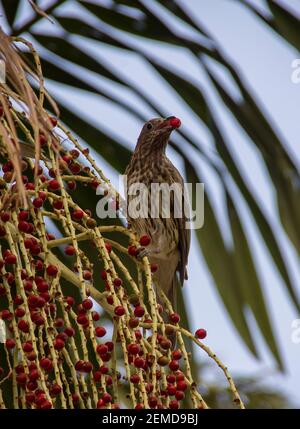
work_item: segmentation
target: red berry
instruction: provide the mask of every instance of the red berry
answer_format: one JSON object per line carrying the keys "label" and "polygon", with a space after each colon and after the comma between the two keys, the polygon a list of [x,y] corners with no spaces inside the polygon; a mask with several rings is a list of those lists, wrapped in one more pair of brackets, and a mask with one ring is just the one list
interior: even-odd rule
{"label": "red berry", "polygon": [[33,308],[36,307],[37,307],[39,301],[39,297],[36,295],[30,295],[27,300],[28,300],[28,305]]}
{"label": "red berry", "polygon": [[145,311],[143,307],[141,306],[137,306],[134,310],[134,315],[137,317],[142,317],[144,315]]}
{"label": "red berry", "polygon": [[58,122],[57,118],[53,116],[52,116],[50,117],[49,118],[50,122],[53,127],[57,127],[56,126]]}
{"label": "red berry", "polygon": [[108,253],[110,253],[112,251],[112,247],[110,243],[109,242],[105,242],[105,246]]}
{"label": "red berry", "polygon": [[78,150],[76,149],[72,149],[70,152],[70,154],[73,159],[77,159],[78,158],[80,154]]}
{"label": "red berry", "polygon": [[74,304],[74,298],[70,296],[68,296],[67,298],[66,296],[66,301],[69,306],[73,306]]}
{"label": "red berry", "polygon": [[79,314],[77,317],[77,323],[80,325],[84,325],[82,326],[88,325],[89,321],[87,316],[84,314]]}
{"label": "red berry", "polygon": [[30,250],[31,254],[34,255],[38,255],[41,251],[41,247],[38,245],[33,245]]}
{"label": "red berry", "polygon": [[18,220],[21,221],[27,221],[29,219],[29,215],[28,211],[22,210],[24,211],[20,211],[18,215]]}
{"label": "red berry", "polygon": [[43,134],[45,133],[40,132],[39,135],[39,142],[41,146],[43,146],[47,143],[47,139],[45,135]]}
{"label": "red berry", "polygon": [[187,388],[187,383],[183,380],[179,381],[178,381],[176,386],[177,388],[177,390],[181,391],[185,391]]}
{"label": "red berry", "polygon": [[151,240],[149,236],[148,235],[144,235],[141,237],[140,238],[139,242],[141,246],[148,246],[150,244]]}
{"label": "red berry", "polygon": [[7,339],[5,344],[6,346],[6,348],[11,349],[13,349],[15,347],[16,343],[14,339]]}
{"label": "red berry", "polygon": [[182,356],[182,354],[180,350],[176,350],[172,352],[172,358],[175,360],[180,360]]}
{"label": "red berry", "polygon": [[74,210],[72,214],[73,219],[76,220],[81,220],[83,218],[84,214],[84,212],[83,211],[78,209],[79,210]]}
{"label": "red berry", "polygon": [[133,374],[132,376],[131,374],[130,381],[134,384],[138,384],[140,380],[140,378],[138,374]]}
{"label": "red berry", "polygon": [[138,341],[139,340],[142,338],[142,334],[140,330],[136,330],[134,331],[135,337]]}
{"label": "red berry", "polygon": [[174,384],[168,384],[167,389],[168,395],[170,396],[174,396],[176,392],[176,388]]}
{"label": "red berry", "polygon": [[57,267],[53,265],[49,265],[46,270],[46,271],[49,276],[55,277],[57,275],[58,271]]}
{"label": "red berry", "polygon": [[29,342],[27,342],[22,345],[23,351],[27,353],[32,351],[33,349],[33,347],[31,343]]}
{"label": "red berry", "polygon": [[128,254],[134,257],[136,257],[137,253],[137,247],[133,245],[129,245],[131,246],[128,246]]}
{"label": "red berry", "polygon": [[35,208],[39,208],[42,207],[44,200],[42,198],[38,197],[37,199],[36,197],[33,201],[33,204]]}
{"label": "red berry", "polygon": [[93,301],[90,299],[85,299],[82,303],[83,308],[86,310],[90,310],[93,306]]}
{"label": "red berry", "polygon": [[23,319],[18,322],[18,327],[22,332],[27,333],[29,332],[29,326],[27,322]]}
{"label": "red berry", "polygon": [[176,379],[175,375],[173,374],[168,374],[166,378],[167,378],[168,383],[172,383],[171,384],[175,383]]}
{"label": "red berry", "polygon": [[169,408],[172,409],[178,409],[179,407],[178,401],[176,400],[171,400],[169,404]]}
{"label": "red berry", "polygon": [[73,337],[75,335],[75,331],[74,328],[70,327],[66,327],[64,331],[65,334],[69,337]]}
{"label": "red berry", "polygon": [[72,393],[72,401],[74,405],[78,403],[80,399],[79,397],[80,396],[74,393],[73,395]]}
{"label": "red berry", "polygon": [[140,350],[141,350],[139,345],[134,343],[127,345],[127,350],[129,354],[135,355],[139,354]]}
{"label": "red berry", "polygon": [[54,347],[56,350],[60,350],[64,348],[65,347],[65,343],[62,339],[58,338],[56,338],[54,342]]}
{"label": "red berry", "polygon": [[102,373],[100,371],[96,371],[93,375],[94,381],[97,382],[101,381],[101,379]]}
{"label": "red berry", "polygon": [[89,373],[93,370],[93,366],[91,362],[84,362],[83,369],[82,367],[83,372],[88,373]]}
{"label": "red berry", "polygon": [[61,393],[62,389],[61,386],[56,383],[54,384],[53,384],[50,390],[50,395],[52,396],[56,396]]}
{"label": "red berry", "polygon": [[52,361],[48,358],[43,358],[40,360],[40,364],[41,368],[42,368],[47,371],[51,370],[53,367]]}
{"label": "red berry", "polygon": [[18,364],[15,368],[15,371],[17,374],[24,373],[24,366],[22,364]]}
{"label": "red berry", "polygon": [[22,295],[16,295],[14,298],[14,303],[15,305],[19,305],[23,304],[24,301],[22,297],[20,296]]}
{"label": "red berry", "polygon": [[30,381],[35,381],[39,379],[40,378],[40,374],[39,374],[38,370],[35,369],[30,372],[28,378],[29,376]]}
{"label": "red berry", "polygon": [[103,327],[97,327],[96,326],[95,331],[97,337],[102,337],[106,335],[106,329]]}
{"label": "red berry", "polygon": [[155,396],[151,396],[150,398],[149,396],[149,404],[151,408],[155,408],[157,405],[158,401],[156,397]]}
{"label": "red berry", "polygon": [[112,400],[112,396],[108,393],[104,393],[103,398],[102,396],[102,400],[105,402],[103,403],[110,403]]}
{"label": "red berry", "polygon": [[[108,295],[110,296],[107,296],[107,299],[106,297],[108,304],[112,305],[113,303],[113,299],[112,295]],[[118,309],[117,311],[119,311]]]}
{"label": "red berry", "polygon": [[12,315],[10,311],[6,309],[2,310],[1,314],[1,318],[4,320],[10,320],[12,319]]}
{"label": "red berry", "polygon": [[2,168],[3,172],[7,172],[13,170],[13,165],[11,161],[6,162],[8,163],[3,164]]}
{"label": "red berry", "polygon": [[104,344],[108,347],[108,351],[112,351],[114,348],[114,343],[111,341],[109,341]]}
{"label": "red berry", "polygon": [[134,363],[133,361],[135,367],[139,368],[143,368],[145,364],[145,360],[142,358],[138,357],[134,359]]}
{"label": "red berry", "polygon": [[99,321],[100,317],[99,313],[95,311],[92,312],[92,317],[93,321]]}
{"label": "red berry", "polygon": [[65,254],[69,256],[73,256],[75,253],[76,252],[74,247],[70,245],[69,247],[68,245],[65,249]]}
{"label": "red berry", "polygon": [[172,360],[171,362],[170,360],[169,367],[172,371],[177,371],[179,369],[179,365],[178,361],[174,360]]}
{"label": "red berry", "polygon": [[48,186],[51,191],[56,191],[60,188],[60,184],[59,183],[56,179],[53,179],[48,182]]}
{"label": "red berry", "polygon": [[195,336],[200,339],[204,339],[207,335],[207,331],[204,329],[199,329],[195,332]]}
{"label": "red berry", "polygon": [[84,366],[85,362],[82,360],[80,360],[76,362],[75,366],[75,370],[79,372],[83,371]]}
{"label": "red berry", "polygon": [[58,199],[54,201],[53,206],[55,209],[60,210],[64,207],[63,201],[59,199]]}
{"label": "red berry", "polygon": [[69,190],[71,190],[71,191],[76,189],[77,185],[75,181],[68,181],[67,184]]}
{"label": "red berry", "polygon": [[153,262],[150,266],[151,272],[154,273],[158,270],[158,265],[154,263]]}
{"label": "red berry", "polygon": [[10,220],[10,213],[7,212],[3,212],[1,215],[1,220],[4,222],[6,222]]}
{"label": "red berry", "polygon": [[16,264],[17,260],[16,256],[11,253],[7,255],[4,259],[5,264]]}
{"label": "red berry", "polygon": [[59,317],[55,319],[54,323],[55,327],[60,328],[64,326],[64,319]]}
{"label": "red berry", "polygon": [[111,353],[108,353],[104,355],[101,355],[101,360],[102,358],[103,362],[108,362],[111,358]]}
{"label": "red berry", "polygon": [[83,278],[88,281],[92,279],[92,275],[91,271],[87,270],[84,270],[83,274]]}
{"label": "red berry", "polygon": [[100,409],[104,407],[105,405],[104,401],[101,399],[99,399],[96,406],[97,406],[97,409]]}
{"label": "red berry", "polygon": [[179,323],[180,319],[180,318],[179,314],[175,313],[172,314],[171,313],[169,317],[171,322],[172,323],[176,324]]}
{"label": "red berry", "polygon": [[8,284],[12,284],[14,282],[15,278],[13,274],[11,273],[6,273],[6,274],[5,276],[8,283]]}
{"label": "red berry", "polygon": [[52,403],[50,401],[46,400],[42,402],[40,406],[41,409],[51,409],[52,407]]}
{"label": "red berry", "polygon": [[185,395],[183,391],[178,390],[177,392],[176,390],[175,397],[178,401],[179,401],[183,399],[184,399]]}
{"label": "red berry", "polygon": [[105,355],[108,351],[108,347],[104,344],[100,344],[102,345],[98,345],[96,349],[97,353],[100,355]]}
{"label": "red berry", "polygon": [[109,369],[108,367],[103,365],[103,367],[102,365],[99,369],[101,373],[102,374],[104,375],[108,373]]}
{"label": "red berry", "polygon": [[115,315],[120,317],[124,315],[125,314],[125,310],[123,306],[117,306],[114,311]]}
{"label": "red berry", "polygon": [[139,320],[136,318],[130,318],[129,321],[129,326],[132,328],[136,328],[139,324]]}
{"label": "red berry", "polygon": [[27,392],[25,396],[26,402],[30,404],[34,402],[35,398],[35,394],[32,392]]}
{"label": "red berry", "polygon": [[25,373],[21,373],[17,375],[16,378],[17,383],[23,385],[26,383],[27,379],[27,377]]}
{"label": "red berry", "polygon": [[174,128],[179,128],[181,126],[181,122],[179,118],[173,117],[169,120],[170,127],[171,125]]}
{"label": "red berry", "polygon": [[121,286],[123,282],[122,281],[120,278],[115,278],[113,281],[115,287],[117,288]]}
{"label": "red berry", "polygon": [[37,286],[37,288],[38,292],[43,293],[48,291],[49,289],[49,284],[45,281],[44,280],[40,282]]}

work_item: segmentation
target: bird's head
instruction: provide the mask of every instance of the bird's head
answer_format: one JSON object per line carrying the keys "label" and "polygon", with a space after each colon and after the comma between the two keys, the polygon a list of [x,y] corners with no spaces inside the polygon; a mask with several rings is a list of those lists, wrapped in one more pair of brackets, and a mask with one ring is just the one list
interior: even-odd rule
{"label": "bird's head", "polygon": [[181,123],[180,119],[179,119],[174,116],[172,116],[165,118],[156,118],[152,119],[145,123],[143,127],[139,136],[138,141],[137,148],[145,150],[145,152],[159,151],[164,150],[167,144],[170,135],[172,131],[180,127]]}

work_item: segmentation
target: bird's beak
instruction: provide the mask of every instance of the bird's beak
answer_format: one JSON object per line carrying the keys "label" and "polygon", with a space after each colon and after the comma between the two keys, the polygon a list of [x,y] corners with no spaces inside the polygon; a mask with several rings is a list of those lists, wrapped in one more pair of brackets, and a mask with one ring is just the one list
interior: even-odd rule
{"label": "bird's beak", "polygon": [[174,116],[171,116],[164,119],[159,127],[161,130],[166,131],[171,131],[180,127],[181,126],[181,122],[180,119]]}

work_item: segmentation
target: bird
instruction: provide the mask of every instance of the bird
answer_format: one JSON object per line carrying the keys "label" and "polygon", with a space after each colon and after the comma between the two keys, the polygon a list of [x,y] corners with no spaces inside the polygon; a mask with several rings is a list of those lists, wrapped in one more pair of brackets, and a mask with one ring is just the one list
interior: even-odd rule
{"label": "bird", "polygon": [[[189,204],[184,192],[184,181],[180,173],[167,156],[166,151],[171,133],[182,125],[180,119],[174,116],[164,118],[155,118],[146,122],[142,128],[134,151],[125,172],[126,183],[127,219],[130,226],[139,238],[145,236],[150,237],[150,242],[142,253],[142,256],[146,255],[149,259],[151,266],[155,266],[157,270],[153,275],[153,282],[156,288],[161,288],[171,303],[175,312],[177,305],[177,293],[178,283],[182,285],[187,278],[187,268],[190,245],[190,230],[185,226],[189,216]],[[159,184],[176,185],[177,192],[170,193],[170,216],[164,218],[164,204],[160,195],[156,218],[151,211],[151,201],[153,204],[153,197],[151,200],[151,187],[152,183]],[[147,192],[146,200],[149,204],[148,211],[148,216],[132,214],[130,212],[130,204],[135,196],[128,191],[136,182],[142,184]],[[180,216],[175,215],[176,202],[181,203],[183,209]]]}

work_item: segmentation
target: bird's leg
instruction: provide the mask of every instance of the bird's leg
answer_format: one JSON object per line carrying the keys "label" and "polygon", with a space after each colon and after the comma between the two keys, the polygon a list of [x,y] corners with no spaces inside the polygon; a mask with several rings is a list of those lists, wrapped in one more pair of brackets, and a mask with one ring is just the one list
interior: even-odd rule
{"label": "bird's leg", "polygon": [[148,256],[150,252],[148,251],[150,250],[144,247],[140,247],[139,249],[138,247],[136,254],[136,258],[140,261],[146,256]]}
{"label": "bird's leg", "polygon": [[169,241],[166,238],[163,227],[160,222],[156,228],[156,231],[152,234],[151,243],[148,247],[140,247],[137,251],[137,256],[136,254],[137,259],[141,261],[145,256],[149,256],[160,257],[163,259],[167,258],[169,253],[177,247],[176,243],[174,241],[174,246],[170,245]]}

